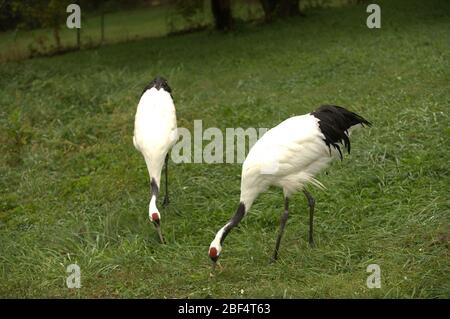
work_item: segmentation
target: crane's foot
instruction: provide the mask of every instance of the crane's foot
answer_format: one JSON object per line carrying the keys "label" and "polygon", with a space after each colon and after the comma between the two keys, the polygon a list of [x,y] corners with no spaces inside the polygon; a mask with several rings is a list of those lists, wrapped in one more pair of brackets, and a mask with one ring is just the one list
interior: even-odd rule
{"label": "crane's foot", "polygon": [[309,243],[310,248],[315,248],[316,246],[316,245],[313,239],[311,239],[310,238]]}
{"label": "crane's foot", "polygon": [[270,258],[270,262],[268,263],[272,264],[276,263],[278,259],[278,257],[279,256],[275,255]]}

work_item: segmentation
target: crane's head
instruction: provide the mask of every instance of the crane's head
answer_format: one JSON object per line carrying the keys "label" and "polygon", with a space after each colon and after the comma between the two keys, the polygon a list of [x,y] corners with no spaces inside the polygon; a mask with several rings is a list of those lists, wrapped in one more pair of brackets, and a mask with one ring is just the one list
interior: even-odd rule
{"label": "crane's head", "polygon": [[169,85],[168,86],[168,82],[164,77],[160,76],[156,76],[152,81],[150,84],[150,87],[154,87],[158,90],[160,90],[162,87],[166,92],[171,93],[172,91]]}
{"label": "crane's head", "polygon": [[216,265],[219,258],[222,247],[220,243],[220,240],[214,239],[216,240],[213,240],[209,248],[209,256],[212,261],[212,270],[214,271]]}
{"label": "crane's head", "polygon": [[159,211],[155,210],[151,211],[150,212],[150,221],[154,224],[160,240],[161,242],[161,243],[165,244],[165,242],[164,238],[162,234],[161,228],[161,224],[160,220],[161,220]]}

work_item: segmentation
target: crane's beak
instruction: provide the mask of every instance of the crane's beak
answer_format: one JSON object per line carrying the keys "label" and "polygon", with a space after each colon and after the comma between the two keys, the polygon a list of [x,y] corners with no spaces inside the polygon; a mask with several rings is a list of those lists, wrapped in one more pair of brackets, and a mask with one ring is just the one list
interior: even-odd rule
{"label": "crane's beak", "polygon": [[155,227],[158,234],[160,240],[162,244],[166,244],[166,243],[163,236],[161,229],[161,227],[159,221],[156,223],[155,221]]}
{"label": "crane's beak", "polygon": [[213,247],[210,247],[209,252],[209,256],[212,262],[212,267],[211,274],[212,276],[216,268],[218,259],[219,258],[217,248]]}
{"label": "crane's beak", "polygon": [[213,258],[210,257],[212,261],[211,276],[213,276],[215,272],[217,266],[221,267],[219,263],[218,265],[218,256]]}
{"label": "crane's beak", "polygon": [[209,276],[211,277],[209,278],[213,278],[215,275],[215,270],[217,265],[217,261],[212,261],[212,266],[211,271]]}
{"label": "crane's beak", "polygon": [[160,240],[162,244],[164,244],[166,243],[163,236],[161,229],[160,221],[159,218],[153,217],[152,215],[153,218],[152,222],[155,226],[157,232]]}
{"label": "crane's beak", "polygon": [[216,267],[217,268],[222,271],[223,269],[223,268],[220,263],[219,263],[216,258],[215,262],[213,259],[212,264],[212,268],[210,273],[210,277],[214,277],[216,271]]}

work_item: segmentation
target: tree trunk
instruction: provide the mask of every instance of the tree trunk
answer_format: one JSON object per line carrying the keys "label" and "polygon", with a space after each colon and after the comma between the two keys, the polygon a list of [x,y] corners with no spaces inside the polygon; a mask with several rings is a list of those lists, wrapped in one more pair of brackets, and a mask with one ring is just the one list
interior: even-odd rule
{"label": "tree trunk", "polygon": [[301,15],[300,9],[299,8],[299,4],[300,0],[260,0],[263,10],[265,14],[265,19],[268,23],[276,17],[287,17]]}
{"label": "tree trunk", "polygon": [[214,16],[215,24],[216,29],[223,31],[230,30],[232,27],[231,1],[232,0],[211,0],[211,5],[213,16]]}
{"label": "tree trunk", "polygon": [[299,2],[299,0],[280,0],[279,11],[279,16],[283,17],[296,16],[300,15]]}
{"label": "tree trunk", "polygon": [[279,1],[275,0],[260,0],[265,16],[266,23],[267,22],[273,21],[272,20],[276,13],[277,3]]}

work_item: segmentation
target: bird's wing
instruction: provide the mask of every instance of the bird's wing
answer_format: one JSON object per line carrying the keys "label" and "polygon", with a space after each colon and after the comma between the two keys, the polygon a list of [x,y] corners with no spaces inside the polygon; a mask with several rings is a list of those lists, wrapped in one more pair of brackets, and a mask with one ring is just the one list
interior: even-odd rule
{"label": "bird's wing", "polygon": [[281,123],[277,126],[265,133],[257,143],[252,147],[243,166],[242,179],[242,183],[245,184],[244,188],[250,187],[250,184],[258,184],[265,188],[269,185],[275,185],[293,190],[309,182],[318,186],[322,186],[314,177],[320,170],[327,166],[331,159],[329,150],[323,140],[323,135],[319,129],[317,119],[308,114],[306,115],[293,117]]}
{"label": "bird's wing", "polygon": [[267,132],[261,138],[251,149],[244,163],[244,169],[259,169],[263,175],[273,175],[279,177],[292,174],[303,170],[322,157],[329,157],[329,153],[328,149],[323,141],[323,135],[319,129],[317,121],[313,116],[307,115],[303,115],[290,118]]}

